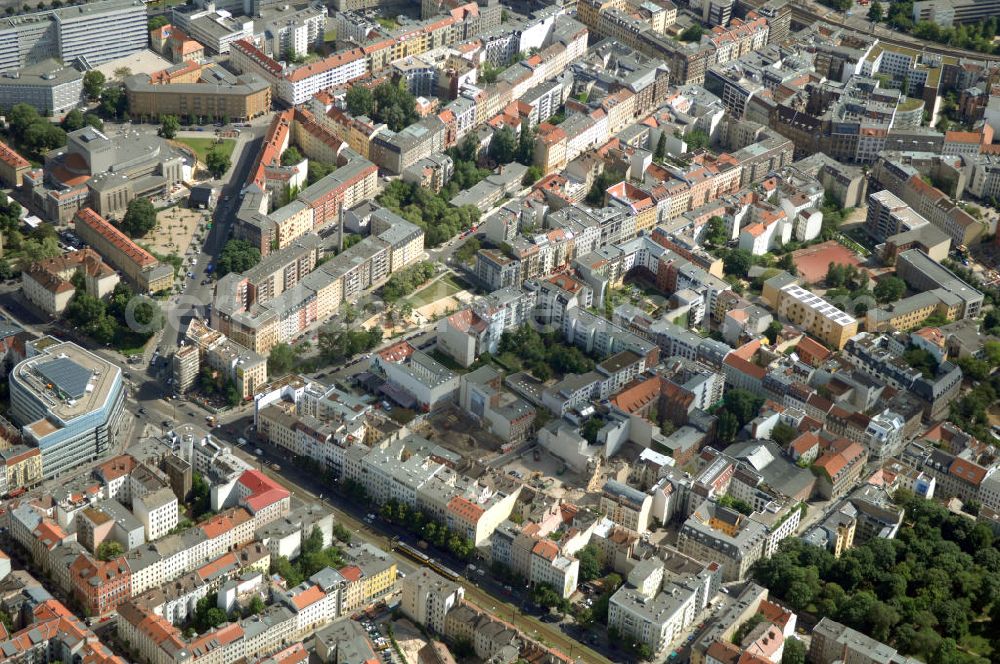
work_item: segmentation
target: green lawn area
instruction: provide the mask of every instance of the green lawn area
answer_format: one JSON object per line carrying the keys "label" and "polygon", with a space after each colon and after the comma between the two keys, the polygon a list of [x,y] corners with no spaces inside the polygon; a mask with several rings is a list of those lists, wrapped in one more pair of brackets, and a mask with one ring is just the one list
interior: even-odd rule
{"label": "green lawn area", "polygon": [[334,30],[326,30],[324,33],[324,41],[327,42],[331,41],[335,41],[337,36],[335,28]]}
{"label": "green lawn area", "polygon": [[466,287],[450,274],[438,279],[429,286],[413,294],[406,299],[415,309],[430,304],[437,300],[454,294],[464,289]]}
{"label": "green lawn area", "polygon": [[[186,137],[174,139],[178,142],[190,146],[197,154],[198,158],[202,163],[206,163],[207,154],[217,143],[217,139],[213,138],[205,138]],[[235,139],[222,139],[219,143],[216,149],[220,151],[228,157],[231,156],[235,146]]]}
{"label": "green lawn area", "polygon": [[376,20],[381,26],[387,30],[394,30],[400,27],[400,25],[395,19],[383,17],[378,17]]}

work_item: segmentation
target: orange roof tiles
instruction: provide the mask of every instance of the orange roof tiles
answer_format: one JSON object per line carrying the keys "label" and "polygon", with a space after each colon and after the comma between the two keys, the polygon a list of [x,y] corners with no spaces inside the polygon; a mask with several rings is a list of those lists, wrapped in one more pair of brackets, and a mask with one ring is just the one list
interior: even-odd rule
{"label": "orange roof tiles", "polygon": [[814,462],[815,466],[826,471],[830,478],[836,480],[838,474],[863,454],[863,448],[857,443],[851,441],[847,441],[842,439],[834,442],[831,449]]}
{"label": "orange roof tiles", "polygon": [[257,470],[250,470],[244,472],[239,479],[239,483],[251,493],[242,501],[255,513],[275,503],[290,498],[289,491],[273,480]]}
{"label": "orange roof tiles", "polygon": [[532,549],[532,553],[546,559],[546,560],[553,561],[559,554],[559,547],[552,541],[543,539],[536,543]]}
{"label": "orange roof tiles", "polygon": [[379,357],[388,362],[398,363],[408,358],[417,350],[408,342],[403,340],[378,352]]}
{"label": "orange roof tiles", "polygon": [[269,127],[256,161],[256,165],[248,179],[248,183],[254,183],[263,189],[266,177],[265,172],[266,168],[273,166],[280,166],[280,158],[284,148],[288,145],[291,128],[291,124],[295,111],[290,109],[276,114]]}
{"label": "orange roof tiles", "polygon": [[979,486],[986,477],[988,471],[981,466],[970,461],[960,458],[955,458],[948,470],[949,474],[967,483]]}
{"label": "orange roof tiles", "polygon": [[124,454],[112,458],[96,468],[97,473],[105,482],[109,482],[113,480],[129,474],[136,468],[137,462],[135,458],[128,454]]}
{"label": "orange roof tiles", "polygon": [[227,532],[241,524],[251,520],[250,514],[244,508],[234,508],[217,515],[208,520],[201,525],[201,529],[207,538],[213,539]]}
{"label": "orange roof tiles", "polygon": [[48,519],[43,519],[36,528],[33,533],[37,540],[38,540],[50,550],[52,549],[67,536],[65,531],[55,522]]}
{"label": "orange roof tiles", "polygon": [[235,48],[247,54],[259,64],[269,71],[269,73],[275,76],[280,76],[282,73],[282,67],[278,62],[268,56],[251,42],[244,39],[233,43],[231,48]]}
{"label": "orange roof tiles", "polygon": [[460,496],[455,496],[448,502],[447,507],[448,511],[468,523],[476,524],[485,512],[483,508]]}
{"label": "orange roof tiles", "polygon": [[363,577],[362,571],[358,566],[350,565],[339,570],[339,572],[348,582],[357,582]]}
{"label": "orange roof tiles", "polygon": [[470,309],[464,309],[449,317],[448,322],[452,327],[461,332],[470,332],[468,331],[482,332],[486,327],[486,322]]}
{"label": "orange roof tiles", "polygon": [[141,267],[155,266],[159,261],[148,252],[140,247],[91,208],[83,208],[74,215],[74,224],[84,224],[92,229],[125,254],[126,259]]}
{"label": "orange roof tiles", "polygon": [[0,160],[15,169],[26,168],[30,168],[30,164],[27,160],[14,150],[0,140]]}
{"label": "orange roof tiles", "polygon": [[807,336],[803,335],[796,348],[796,352],[807,357],[807,361],[811,360],[812,362],[819,363],[823,362],[832,355],[831,351],[817,341]]}
{"label": "orange roof tiles", "polygon": [[314,585],[304,591],[297,594],[292,598],[292,602],[297,610],[301,611],[305,608],[314,604],[326,596],[320,587]]}
{"label": "orange roof tiles", "polygon": [[950,131],[946,131],[944,137],[945,143],[953,143],[974,144],[978,145],[981,141],[982,135],[978,132]]}
{"label": "orange roof tiles", "polygon": [[660,396],[662,389],[661,379],[657,376],[628,385],[610,399],[611,403],[625,413],[633,413]]}
{"label": "orange roof tiles", "polygon": [[361,49],[351,49],[351,50],[339,52],[324,59],[298,68],[286,76],[287,80],[293,83],[300,81],[309,77],[329,71],[364,58],[366,53]]}
{"label": "orange roof tiles", "polygon": [[813,432],[809,431],[801,434],[790,443],[790,449],[800,455],[807,453],[810,450],[819,445],[819,440],[817,435]]}

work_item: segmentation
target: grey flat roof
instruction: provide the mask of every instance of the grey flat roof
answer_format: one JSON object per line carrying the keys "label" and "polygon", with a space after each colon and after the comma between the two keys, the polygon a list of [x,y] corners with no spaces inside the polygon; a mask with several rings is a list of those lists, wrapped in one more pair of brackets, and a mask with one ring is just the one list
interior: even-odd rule
{"label": "grey flat roof", "polygon": [[53,384],[56,388],[70,398],[77,399],[85,395],[91,376],[91,371],[66,357],[58,357],[47,362],[41,363],[36,366],[37,371],[49,382]]}

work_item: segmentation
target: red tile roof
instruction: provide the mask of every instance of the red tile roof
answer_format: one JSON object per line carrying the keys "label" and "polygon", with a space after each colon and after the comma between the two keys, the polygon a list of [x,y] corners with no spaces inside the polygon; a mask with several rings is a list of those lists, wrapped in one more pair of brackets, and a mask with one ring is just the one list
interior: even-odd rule
{"label": "red tile roof", "polygon": [[154,266],[158,263],[157,259],[148,252],[140,247],[91,208],[83,208],[74,215],[74,224],[78,226],[82,224],[92,229],[124,254],[126,259],[140,267]]}
{"label": "red tile roof", "polygon": [[283,500],[290,498],[289,491],[273,480],[257,470],[246,471],[240,476],[239,483],[249,491],[249,495],[243,500],[244,504],[254,513]]}
{"label": "red tile roof", "polygon": [[559,554],[559,548],[555,543],[549,540],[543,539],[536,543],[532,549],[532,553],[546,559],[546,560],[553,561]]}
{"label": "red tile roof", "polygon": [[27,160],[14,150],[0,140],[0,160],[12,167],[16,169],[25,168],[30,168],[30,164]]}
{"label": "red tile roof", "polygon": [[468,523],[476,524],[485,512],[483,508],[461,496],[455,496],[448,503],[447,508],[451,513]]}
{"label": "red tile roof", "polygon": [[301,611],[305,608],[314,604],[326,596],[320,587],[314,585],[304,591],[299,593],[292,598],[292,602],[297,610]]}
{"label": "red tile roof", "polygon": [[355,582],[361,579],[363,575],[361,570],[358,566],[350,565],[339,570],[339,572],[348,582]]}

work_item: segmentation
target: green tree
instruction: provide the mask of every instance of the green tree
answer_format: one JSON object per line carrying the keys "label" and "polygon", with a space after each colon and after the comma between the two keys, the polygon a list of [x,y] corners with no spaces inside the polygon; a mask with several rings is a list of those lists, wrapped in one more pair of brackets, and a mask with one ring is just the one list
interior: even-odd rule
{"label": "green tree", "polygon": [[282,166],[291,166],[299,163],[303,160],[303,156],[295,146],[291,146],[283,152],[281,156],[281,162]]}
{"label": "green tree", "polygon": [[169,20],[164,16],[155,16],[149,19],[147,26],[148,31],[152,32],[152,31],[169,24]]}
{"label": "green tree", "polygon": [[715,248],[724,247],[730,239],[727,235],[725,223],[721,217],[717,216],[712,216],[706,224],[703,237],[706,244]]}
{"label": "green tree", "polygon": [[83,112],[78,109],[72,109],[64,117],[60,124],[65,131],[70,132],[83,128],[86,124],[86,121]]}
{"label": "green tree", "polygon": [[180,123],[178,117],[173,115],[165,115],[161,117],[161,125],[158,131],[158,135],[167,139],[174,139],[180,127]]}
{"label": "green tree", "polygon": [[243,273],[256,265],[260,262],[261,257],[259,249],[245,240],[239,239],[231,239],[225,245],[217,261],[216,270],[220,278],[231,272]]}
{"label": "green tree", "polygon": [[723,261],[723,269],[725,274],[735,276],[741,278],[746,278],[753,263],[753,256],[749,251],[742,249],[736,249],[727,253]]}
{"label": "green tree", "polygon": [[662,162],[666,155],[666,132],[661,132],[656,145],[653,158],[655,162]]}
{"label": "green tree", "polygon": [[206,166],[214,178],[221,178],[229,169],[231,164],[230,157],[215,146],[206,154]]}
{"label": "green tree", "polygon": [[310,159],[308,165],[307,184],[312,185],[336,170],[336,165],[329,164]]}
{"label": "green tree", "polygon": [[594,206],[603,205],[607,188],[622,181],[625,175],[620,171],[604,170],[594,181],[585,198],[586,204]]}
{"label": "green tree", "polygon": [[374,97],[371,91],[366,87],[362,85],[354,85],[348,91],[345,96],[345,103],[348,111],[351,115],[356,117],[365,116],[371,117],[373,113],[375,105]]}
{"label": "green tree", "polygon": [[798,436],[798,431],[789,425],[779,421],[773,428],[771,434],[771,439],[783,447],[785,447]]}
{"label": "green tree", "polygon": [[210,510],[210,486],[198,472],[192,474],[192,486],[190,503],[192,516],[196,518],[206,513]]}
{"label": "green tree", "polygon": [[542,168],[536,165],[532,165],[527,170],[522,179],[522,184],[526,186],[532,185],[542,178],[544,174]]}
{"label": "green tree", "polygon": [[934,377],[938,366],[938,362],[930,352],[921,348],[911,347],[904,352],[902,357],[904,361],[913,368],[920,370],[925,377]]}
{"label": "green tree", "polygon": [[22,260],[22,266],[42,260],[55,257],[62,253],[59,247],[58,242],[55,238],[49,237],[40,241],[35,239],[27,239],[21,244]]}
{"label": "green tree", "polygon": [[[534,149],[536,130],[531,126],[530,121],[524,120],[521,125],[518,140],[517,154],[516,158],[519,163],[528,166],[532,165],[534,158]],[[540,175],[534,179],[536,180],[542,176]]]}
{"label": "green tree", "polygon": [[890,303],[899,300],[906,291],[906,283],[901,279],[894,276],[886,276],[879,280],[872,292],[879,303]]}
{"label": "green tree", "polygon": [[517,152],[517,140],[513,131],[508,126],[504,126],[495,132],[490,143],[490,156],[497,162],[501,164],[508,164],[514,161]]}
{"label": "green tree", "polygon": [[791,253],[786,253],[777,261],[777,268],[785,271],[794,276],[798,275],[798,271]]}
{"label": "green tree", "polygon": [[371,115],[374,120],[385,123],[393,131],[398,132],[417,121],[419,117],[416,108],[416,99],[404,86],[403,82],[398,83],[386,81],[375,88],[372,94],[374,103],[374,109]]}
{"label": "green tree", "polygon": [[693,24],[682,32],[679,37],[680,40],[686,42],[696,42],[700,41],[704,33],[704,29],[698,24]]}
{"label": "green tree", "polygon": [[765,335],[769,342],[773,345],[777,342],[779,336],[784,327],[780,321],[772,321],[768,326],[765,332]]}
{"label": "green tree", "polygon": [[259,595],[255,594],[249,603],[247,609],[249,615],[259,615],[263,613],[266,607],[262,599]]}
{"label": "green tree", "polygon": [[580,579],[585,582],[594,580],[600,577],[602,572],[602,568],[599,551],[593,544],[588,544],[576,554],[579,561],[579,571]]}
{"label": "green tree", "polygon": [[280,343],[272,348],[268,358],[268,370],[271,375],[278,377],[288,373],[295,367],[298,357],[298,352],[287,343]]}
{"label": "green tree", "polygon": [[803,642],[793,636],[785,641],[781,664],[805,664],[806,660],[806,654],[807,650]]}
{"label": "green tree", "polygon": [[687,146],[688,151],[693,151],[706,148],[710,145],[710,138],[708,134],[702,130],[698,129],[693,129],[685,135],[684,139]]}
{"label": "green tree", "polygon": [[99,560],[108,561],[116,558],[122,555],[124,552],[122,545],[116,541],[104,541],[99,545],[96,553]]}
{"label": "green tree", "polygon": [[333,536],[338,540],[346,544],[350,544],[352,537],[352,532],[341,523],[336,523],[333,527]]}
{"label": "green tree", "polygon": [[129,202],[126,212],[120,224],[121,230],[131,237],[143,237],[156,226],[156,211],[153,205],[147,198],[136,198]]}
{"label": "green tree", "polygon": [[83,89],[85,93],[90,100],[96,100],[101,98],[103,92],[106,79],[103,73],[97,70],[90,70],[85,73],[83,77]]}
{"label": "green tree", "polygon": [[120,87],[107,87],[102,90],[100,108],[102,113],[107,117],[118,118],[125,112],[127,105],[127,99]]}
{"label": "green tree", "polygon": [[884,10],[879,0],[872,0],[867,15],[868,19],[873,22],[878,23],[882,21],[884,17]]}

